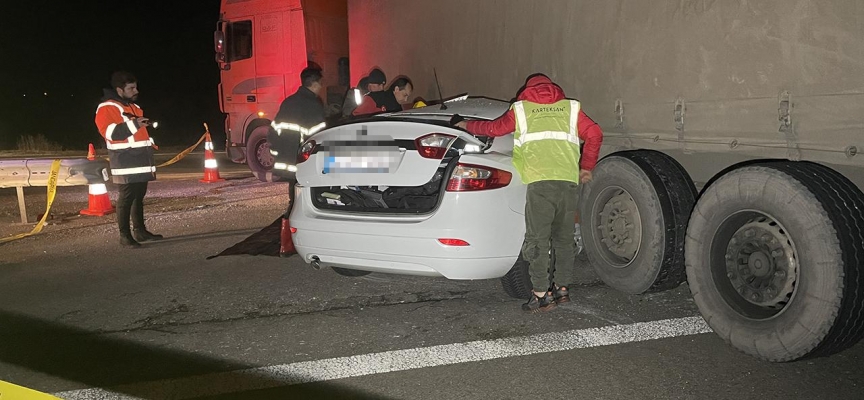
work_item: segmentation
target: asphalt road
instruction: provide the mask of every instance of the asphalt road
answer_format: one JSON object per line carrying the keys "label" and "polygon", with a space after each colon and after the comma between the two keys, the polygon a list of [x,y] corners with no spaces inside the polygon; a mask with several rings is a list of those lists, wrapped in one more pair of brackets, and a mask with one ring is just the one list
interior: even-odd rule
{"label": "asphalt road", "polygon": [[[497,281],[461,281],[376,274],[360,278],[343,277],[328,269],[314,270],[296,257],[232,256],[207,259],[272,222],[286,208],[285,184],[257,182],[239,167],[227,181],[209,185],[198,182],[200,172],[191,158],[189,166],[159,174],[165,179],[152,183],[147,200],[148,228],[168,237],[135,250],[119,248],[113,217],[80,217],[62,214],[39,235],[0,246],[0,379],[67,398],[212,398],[503,399],[861,399],[864,385],[864,343],[830,357],[783,364],[769,364],[739,353],[708,331],[689,297],[687,285],[665,293],[637,296],[623,295],[600,284],[589,270],[580,271],[580,286],[573,289],[573,302],[545,315],[525,315],[518,309],[522,301],[507,298]],[[72,193],[63,193],[58,203],[74,203]],[[0,197],[4,211],[15,194]],[[29,228],[7,223],[6,230]]]}

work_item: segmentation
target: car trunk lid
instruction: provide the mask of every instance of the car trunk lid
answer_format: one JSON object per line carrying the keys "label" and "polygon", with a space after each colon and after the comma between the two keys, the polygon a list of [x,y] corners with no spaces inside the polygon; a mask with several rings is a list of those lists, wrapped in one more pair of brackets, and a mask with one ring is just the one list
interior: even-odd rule
{"label": "car trunk lid", "polygon": [[309,187],[355,186],[420,186],[429,182],[441,166],[448,152],[459,151],[467,147],[480,150],[485,144],[466,132],[446,126],[418,121],[380,120],[360,122],[335,127],[322,131],[309,139],[316,143],[307,160],[297,165],[297,183]]}

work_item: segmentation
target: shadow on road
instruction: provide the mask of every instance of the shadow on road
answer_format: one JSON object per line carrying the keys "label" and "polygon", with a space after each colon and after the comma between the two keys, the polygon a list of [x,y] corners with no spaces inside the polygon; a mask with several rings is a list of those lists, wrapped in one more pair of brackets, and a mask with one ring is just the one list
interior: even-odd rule
{"label": "shadow on road", "polygon": [[171,236],[161,240],[146,242],[143,246],[157,248],[163,246],[168,246],[179,242],[235,236],[239,234],[251,234],[250,236],[215,255],[207,257],[207,260],[222,256],[237,255],[258,255],[280,257],[282,216],[280,216],[270,224],[262,229],[250,229],[225,231],[177,236]]}
{"label": "shadow on road", "polygon": [[[47,375],[77,382],[90,387],[98,387],[145,399],[170,398],[192,398],[208,392],[207,387],[220,387],[214,399],[243,398],[265,399],[270,398],[340,398],[363,399],[382,398],[358,392],[340,385],[324,382],[294,385],[301,378],[289,376],[269,376],[241,370],[259,367],[232,360],[151,346],[118,337],[123,334],[99,334],[10,312],[0,310],[0,361]],[[132,384],[138,382],[170,380],[170,384]],[[198,379],[179,379],[217,373],[213,376],[202,376]],[[28,386],[34,386],[33,382],[16,382]]]}

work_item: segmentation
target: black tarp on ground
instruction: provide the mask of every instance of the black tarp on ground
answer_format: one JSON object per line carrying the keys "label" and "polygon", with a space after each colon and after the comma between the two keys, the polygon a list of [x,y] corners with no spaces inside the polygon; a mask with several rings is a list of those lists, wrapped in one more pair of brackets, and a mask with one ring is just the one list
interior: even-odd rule
{"label": "black tarp on ground", "polygon": [[[282,215],[268,226],[250,236],[234,245],[213,256],[207,257],[208,260],[216,257],[223,256],[247,254],[250,255],[259,255],[279,257],[280,255]],[[295,252],[290,253],[295,255]]]}

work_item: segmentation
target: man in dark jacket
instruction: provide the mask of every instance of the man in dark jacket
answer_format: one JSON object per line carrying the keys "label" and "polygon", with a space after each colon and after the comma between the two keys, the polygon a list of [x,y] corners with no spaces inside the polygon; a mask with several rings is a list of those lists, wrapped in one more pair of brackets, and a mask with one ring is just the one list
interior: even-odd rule
{"label": "man in dark jacket", "polygon": [[293,208],[296,182],[296,167],[299,150],[302,143],[310,136],[325,127],[325,108],[318,95],[323,87],[321,69],[307,68],[301,72],[300,77],[302,86],[292,95],[284,99],[272,124],[272,128],[268,134],[268,141],[270,145],[270,151],[274,158],[274,174],[287,178],[289,185],[289,206],[283,217],[283,224],[282,249],[294,247],[285,242],[292,240],[283,231],[288,228],[286,222]]}
{"label": "man in dark jacket", "polygon": [[[574,223],[579,193],[577,185],[591,182],[602,142],[602,132],[599,126],[582,111],[580,101],[565,98],[563,90],[545,75],[536,74],[529,77],[508,112],[493,121],[462,121],[455,124],[473,134],[496,137],[514,132],[513,163],[527,187],[525,211],[526,234],[522,249],[523,256],[528,261],[533,290],[532,298],[521,308],[532,313],[549,311],[558,304],[569,301],[568,285],[573,283],[575,258]],[[555,265],[550,268],[550,247],[555,250]],[[584,141],[584,154],[580,149],[580,141]]]}
{"label": "man in dark jacket", "polygon": [[323,87],[321,70],[313,68],[306,68],[301,72],[300,77],[302,85],[295,93],[285,99],[281,104],[272,125],[273,129],[268,134],[271,152],[274,157],[274,173],[293,180],[299,148],[304,140],[325,126],[325,109],[321,100],[318,96]]}
{"label": "man in dark jacket", "polygon": [[[96,111],[95,123],[101,135],[106,141],[106,146],[109,151],[112,180],[120,187],[117,199],[117,222],[120,234],[120,242],[124,247],[133,248],[140,247],[140,241],[163,239],[163,236],[151,233],[145,227],[143,203],[149,181],[155,180],[156,169],[153,157],[153,141],[148,134],[147,127],[151,126],[151,121],[143,115],[143,110],[135,102],[138,97],[137,79],[130,73],[118,70],[111,77],[111,89],[105,89],[103,98]],[[130,228],[130,215],[133,221]]]}

